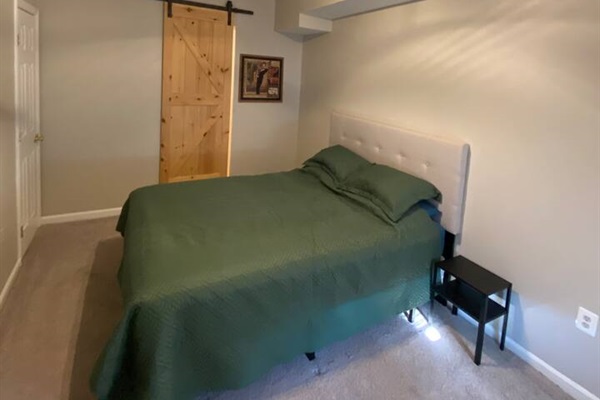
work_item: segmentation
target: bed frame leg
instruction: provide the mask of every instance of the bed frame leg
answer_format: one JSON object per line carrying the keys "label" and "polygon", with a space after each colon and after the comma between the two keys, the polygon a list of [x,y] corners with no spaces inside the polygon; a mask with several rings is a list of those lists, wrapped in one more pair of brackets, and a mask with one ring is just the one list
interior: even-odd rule
{"label": "bed frame leg", "polygon": [[414,309],[410,309],[409,311],[405,311],[404,313],[409,323],[413,323],[413,315]]}
{"label": "bed frame leg", "polygon": [[311,361],[315,360],[316,356],[314,352],[309,352],[305,353],[305,355],[309,361]]}

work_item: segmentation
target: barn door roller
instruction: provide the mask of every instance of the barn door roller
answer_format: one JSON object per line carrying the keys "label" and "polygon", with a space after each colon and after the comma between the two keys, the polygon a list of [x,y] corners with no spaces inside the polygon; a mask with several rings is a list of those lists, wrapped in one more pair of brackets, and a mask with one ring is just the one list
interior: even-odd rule
{"label": "barn door roller", "polygon": [[234,8],[232,1],[227,1],[225,6],[220,6],[216,5],[197,2],[186,0],[158,0],[161,1],[167,2],[168,6],[168,17],[170,18],[173,16],[172,7],[173,4],[179,4],[197,7],[212,9],[216,10],[225,11],[228,13],[228,25],[231,25],[232,19],[232,13],[236,13],[250,15],[254,15],[254,12],[249,10]]}

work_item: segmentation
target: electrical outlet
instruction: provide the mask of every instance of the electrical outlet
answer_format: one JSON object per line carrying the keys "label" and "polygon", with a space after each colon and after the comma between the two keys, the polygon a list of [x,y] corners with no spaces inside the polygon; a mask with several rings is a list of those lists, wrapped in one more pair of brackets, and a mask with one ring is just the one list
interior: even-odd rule
{"label": "electrical outlet", "polygon": [[575,322],[577,328],[591,336],[594,337],[596,336],[598,321],[599,316],[582,307],[579,307],[577,318]]}

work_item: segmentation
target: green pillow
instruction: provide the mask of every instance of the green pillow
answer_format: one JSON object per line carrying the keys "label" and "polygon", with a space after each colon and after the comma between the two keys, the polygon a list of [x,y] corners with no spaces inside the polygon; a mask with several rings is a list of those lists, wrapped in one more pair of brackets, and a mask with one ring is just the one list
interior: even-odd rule
{"label": "green pillow", "polygon": [[309,174],[315,177],[321,181],[324,185],[332,190],[338,192],[338,185],[337,183],[330,173],[317,164],[307,163],[301,170],[301,171]]}
{"label": "green pillow", "polygon": [[440,199],[440,192],[431,183],[393,168],[382,165],[372,164],[353,173],[343,182],[342,190],[369,200],[375,205],[393,222],[397,222],[415,205],[421,200]]}
{"label": "green pillow", "polygon": [[340,182],[347,178],[351,173],[371,164],[370,162],[348,149],[340,145],[337,145],[323,149],[315,155],[306,161],[305,161],[304,165],[309,166],[318,166],[326,171],[338,182]]}

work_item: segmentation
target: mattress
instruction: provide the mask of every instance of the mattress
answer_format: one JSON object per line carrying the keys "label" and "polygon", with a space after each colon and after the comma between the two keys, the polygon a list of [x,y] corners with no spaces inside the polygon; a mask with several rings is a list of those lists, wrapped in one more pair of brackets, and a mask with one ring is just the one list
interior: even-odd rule
{"label": "mattress", "polygon": [[[248,384],[278,364],[355,331],[357,325],[332,334],[319,329],[319,325],[326,325],[327,315],[352,313],[351,303],[366,305],[365,300],[385,293],[388,304],[396,287],[402,287],[404,297],[425,300],[431,263],[440,257],[439,226],[421,209],[416,209],[397,224],[387,224],[363,206],[325,187],[317,178],[300,170],[281,173],[152,186],[133,191],[123,209],[118,226],[124,237],[124,254],[119,276],[125,307],[124,314],[96,366],[91,385],[100,399],[192,399],[204,391],[238,388]],[[420,282],[411,296],[411,282]]]}

